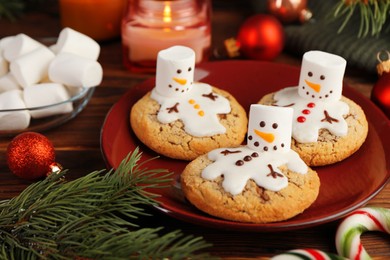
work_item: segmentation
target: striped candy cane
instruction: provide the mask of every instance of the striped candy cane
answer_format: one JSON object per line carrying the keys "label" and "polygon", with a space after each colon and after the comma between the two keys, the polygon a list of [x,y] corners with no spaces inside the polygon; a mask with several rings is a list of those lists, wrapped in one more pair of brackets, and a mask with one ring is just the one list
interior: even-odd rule
{"label": "striped candy cane", "polygon": [[342,221],[338,228],[336,235],[336,246],[338,254],[353,260],[361,260],[372,259],[370,257],[362,245],[360,237],[363,232],[370,231],[381,231],[390,234],[390,211],[389,209],[374,207],[365,207],[354,211]]}
{"label": "striped candy cane", "polygon": [[334,254],[327,253],[316,249],[312,249],[308,248],[309,249],[297,249],[285,252],[285,253],[272,257],[271,260],[347,260],[346,258],[338,256]]}

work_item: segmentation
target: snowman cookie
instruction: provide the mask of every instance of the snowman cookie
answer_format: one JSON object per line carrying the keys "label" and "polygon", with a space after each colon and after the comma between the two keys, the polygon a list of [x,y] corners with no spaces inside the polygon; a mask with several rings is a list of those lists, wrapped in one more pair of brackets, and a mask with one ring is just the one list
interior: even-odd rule
{"label": "snowman cookie", "polygon": [[291,132],[293,109],[253,104],[250,109],[247,139],[247,145],[243,145],[233,148],[219,148],[197,158],[188,164],[181,175],[181,187],[186,198],[197,208],[211,215],[233,221],[257,223],[267,223],[285,220],[293,217],[307,209],[316,199],[319,192],[320,183],[317,173],[308,167],[295,151],[291,150]]}
{"label": "snowman cookie", "polygon": [[360,106],[342,95],[342,91],[343,77],[346,65],[346,61],[342,57],[328,53],[319,51],[309,51],[304,54],[302,64],[298,86],[285,88],[275,93],[268,94],[257,103],[285,107],[290,107],[294,109],[292,137],[293,137],[292,148],[299,153],[302,159],[310,166],[319,166],[332,164],[345,159],[358,150],[365,141],[368,131],[368,123],[364,113]]}
{"label": "snowman cookie", "polygon": [[195,53],[192,49],[182,46],[173,46],[173,47],[160,51],[157,58],[156,77],[156,86],[137,102],[131,109],[130,118],[131,126],[138,139],[151,149],[160,154],[174,159],[191,160],[213,149],[220,147],[230,147],[240,145],[245,137],[247,126],[247,116],[245,111],[232,95],[225,91],[201,82],[194,82]]}

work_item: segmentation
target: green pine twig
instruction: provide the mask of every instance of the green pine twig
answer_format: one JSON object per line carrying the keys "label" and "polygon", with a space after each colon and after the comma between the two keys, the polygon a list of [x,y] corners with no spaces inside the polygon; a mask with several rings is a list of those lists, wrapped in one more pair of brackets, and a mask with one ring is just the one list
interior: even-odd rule
{"label": "green pine twig", "polygon": [[153,198],[157,196],[145,191],[149,188],[162,188],[170,184],[172,175],[165,170],[158,169],[150,170],[145,167],[145,162],[140,164],[141,154],[137,149],[126,157],[115,171],[104,172],[96,171],[75,180],[68,182],[64,181],[65,171],[51,174],[48,178],[30,185],[19,196],[0,202],[0,259],[78,259],[82,258],[95,259],[160,259],[166,257],[170,259],[197,258],[201,259],[208,255],[196,252],[209,246],[202,238],[189,236],[185,236],[179,231],[170,232],[164,235],[160,235],[162,228],[140,228],[130,220],[146,214],[143,207],[157,204]]}
{"label": "green pine twig", "polygon": [[346,26],[351,20],[352,16],[357,12],[360,17],[360,22],[358,34],[358,38],[367,37],[368,35],[375,36],[379,36],[383,29],[384,25],[385,25],[390,14],[390,0],[340,0],[335,6],[333,12],[333,18],[343,20],[337,32],[340,33],[344,30]]}
{"label": "green pine twig", "polygon": [[11,20],[15,20],[17,16],[21,14],[24,11],[25,7],[25,2],[22,0],[0,0],[0,18],[4,17]]}

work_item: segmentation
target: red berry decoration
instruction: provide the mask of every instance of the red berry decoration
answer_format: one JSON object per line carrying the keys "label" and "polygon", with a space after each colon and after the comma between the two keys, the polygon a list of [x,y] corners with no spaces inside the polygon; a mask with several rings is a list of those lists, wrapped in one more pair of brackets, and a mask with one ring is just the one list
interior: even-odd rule
{"label": "red berry decoration", "polygon": [[285,37],[283,28],[281,24],[274,16],[265,14],[257,14],[246,19],[240,28],[237,36],[237,40],[241,53],[248,58],[258,60],[274,60],[281,52],[283,50]]}
{"label": "red berry decoration", "polygon": [[54,148],[50,140],[41,134],[33,132],[26,132],[18,135],[11,141],[7,148],[7,154],[6,152],[8,166],[12,173],[24,179],[32,180],[43,177],[52,172],[51,166],[55,161],[55,153]]}
{"label": "red berry decoration", "polygon": [[377,70],[379,77],[378,81],[374,85],[371,95],[371,99],[382,109],[389,119],[390,117],[390,53],[387,51],[387,60],[383,61],[381,60],[380,55],[382,53],[378,53],[378,56],[377,56],[379,63],[377,66]]}

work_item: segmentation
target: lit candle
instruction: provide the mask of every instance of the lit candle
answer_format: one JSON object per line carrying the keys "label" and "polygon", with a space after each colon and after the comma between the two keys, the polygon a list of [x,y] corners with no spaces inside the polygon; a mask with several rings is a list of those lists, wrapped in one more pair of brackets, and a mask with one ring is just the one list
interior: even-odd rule
{"label": "lit candle", "polygon": [[128,12],[123,21],[122,26],[122,41],[123,47],[124,63],[130,70],[135,71],[151,72],[155,71],[156,61],[157,55],[160,50],[168,48],[175,45],[183,45],[191,48],[195,51],[196,57],[196,64],[207,58],[211,42],[210,19],[210,0],[191,0],[169,1],[147,0],[129,0]]}

